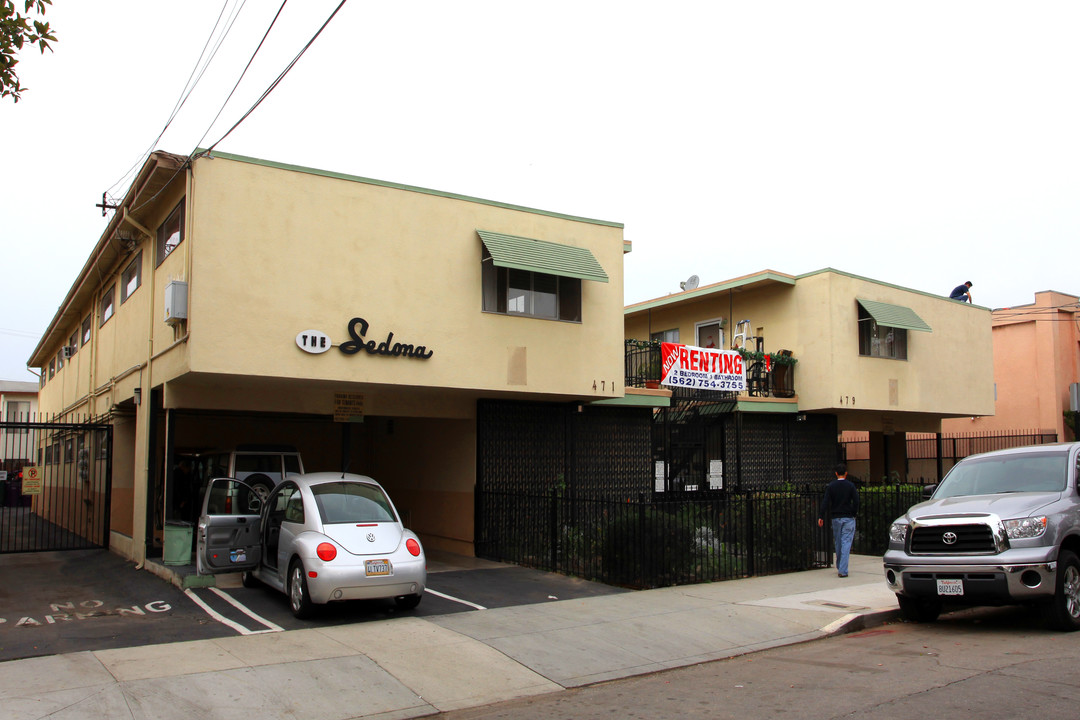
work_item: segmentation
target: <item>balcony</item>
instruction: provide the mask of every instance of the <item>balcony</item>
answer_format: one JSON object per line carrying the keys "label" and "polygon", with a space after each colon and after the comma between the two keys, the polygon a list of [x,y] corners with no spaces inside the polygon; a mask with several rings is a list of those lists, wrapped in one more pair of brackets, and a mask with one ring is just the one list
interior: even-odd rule
{"label": "balcony", "polygon": [[[789,350],[781,350],[773,353],[755,352],[740,350],[744,363],[747,387],[744,392],[720,391],[678,387],[672,389],[673,399],[690,400],[735,400],[742,397],[769,398],[795,398],[794,371],[796,361]],[[660,388],[662,362],[660,342],[627,339],[625,343],[625,386],[635,388]]]}

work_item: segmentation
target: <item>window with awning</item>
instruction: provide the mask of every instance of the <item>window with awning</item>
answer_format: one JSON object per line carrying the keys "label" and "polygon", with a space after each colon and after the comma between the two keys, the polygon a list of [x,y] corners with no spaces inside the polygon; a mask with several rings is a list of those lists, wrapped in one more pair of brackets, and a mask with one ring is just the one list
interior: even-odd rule
{"label": "window with awning", "polygon": [[484,311],[577,322],[581,322],[582,280],[608,282],[608,276],[589,249],[542,240],[478,230],[482,243],[482,307]]}
{"label": "window with awning", "polygon": [[859,335],[859,352],[861,356],[907,360],[907,331],[931,332],[931,327],[911,309],[904,306],[857,298]]}

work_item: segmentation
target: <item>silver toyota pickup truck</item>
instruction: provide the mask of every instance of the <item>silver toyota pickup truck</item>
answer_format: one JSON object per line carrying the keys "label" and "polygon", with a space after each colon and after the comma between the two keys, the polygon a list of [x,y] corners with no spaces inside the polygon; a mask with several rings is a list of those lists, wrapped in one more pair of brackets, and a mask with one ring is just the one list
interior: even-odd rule
{"label": "silver toyota pickup truck", "polygon": [[1080,442],[1018,448],[970,456],[956,465],[936,487],[927,488],[929,499],[913,506],[890,527],[889,548],[883,558],[886,583],[896,593],[902,614],[909,620],[934,622],[945,605],[977,606],[1031,603],[1039,606],[1049,627],[1074,632],[1080,625]]}

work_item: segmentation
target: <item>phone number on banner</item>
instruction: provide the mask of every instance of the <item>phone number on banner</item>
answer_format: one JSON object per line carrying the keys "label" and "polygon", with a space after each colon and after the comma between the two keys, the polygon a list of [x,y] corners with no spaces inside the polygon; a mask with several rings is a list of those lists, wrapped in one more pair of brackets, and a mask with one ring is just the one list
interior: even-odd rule
{"label": "phone number on banner", "polygon": [[667,379],[664,384],[675,386],[681,386],[701,388],[708,388],[720,390],[741,390],[745,389],[745,380],[741,377],[734,379],[725,379],[705,378],[685,377],[672,373]]}

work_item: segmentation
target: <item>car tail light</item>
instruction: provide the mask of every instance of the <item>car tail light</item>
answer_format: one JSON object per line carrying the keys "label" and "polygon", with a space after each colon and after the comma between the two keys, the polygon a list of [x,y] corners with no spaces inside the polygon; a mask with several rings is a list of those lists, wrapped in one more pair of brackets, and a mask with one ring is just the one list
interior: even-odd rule
{"label": "car tail light", "polygon": [[419,544],[417,540],[411,538],[406,541],[406,546],[411,555],[419,557],[421,549]]}
{"label": "car tail light", "polygon": [[333,544],[324,542],[319,544],[316,551],[318,557],[326,563],[335,559],[337,554],[336,548]]}

